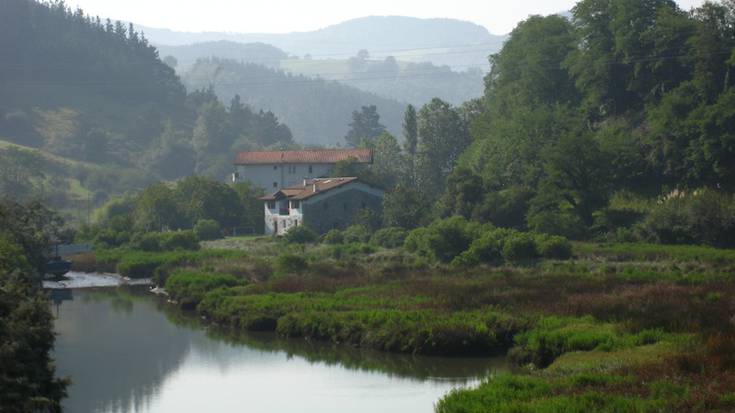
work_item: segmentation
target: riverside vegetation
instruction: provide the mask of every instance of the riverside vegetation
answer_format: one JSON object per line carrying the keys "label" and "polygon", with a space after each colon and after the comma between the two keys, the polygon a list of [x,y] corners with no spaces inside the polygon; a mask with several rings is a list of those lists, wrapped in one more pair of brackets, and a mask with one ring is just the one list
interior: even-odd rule
{"label": "riverside vegetation", "polygon": [[564,238],[477,225],[456,216],[413,231],[390,228],[371,233],[364,227],[355,226],[320,237],[303,228],[279,240],[268,237],[229,238],[202,242],[196,249],[150,252],[120,248],[100,251],[88,268],[116,269],[129,276],[155,276],[175,301],[220,326],[240,330],[273,331],[285,337],[324,341],[393,352],[449,356],[480,356],[505,354],[520,367],[514,372],[492,377],[475,389],[454,391],[436,404],[437,412],[524,411],[725,411],[733,408],[735,381],[735,284],[731,278],[735,267],[735,251],[701,246],[669,246],[639,243],[621,244],[571,243]]}

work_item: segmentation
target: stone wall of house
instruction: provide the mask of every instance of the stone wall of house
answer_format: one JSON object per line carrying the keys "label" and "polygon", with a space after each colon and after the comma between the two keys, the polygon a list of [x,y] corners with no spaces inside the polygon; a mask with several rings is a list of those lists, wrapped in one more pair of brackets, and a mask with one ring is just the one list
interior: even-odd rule
{"label": "stone wall of house", "polygon": [[354,217],[357,212],[364,208],[372,210],[376,212],[381,212],[383,197],[373,193],[353,188],[338,192],[332,196],[322,198],[317,197],[303,203],[302,209],[304,224],[318,233],[322,234],[327,232],[332,229],[344,229],[354,223]]}

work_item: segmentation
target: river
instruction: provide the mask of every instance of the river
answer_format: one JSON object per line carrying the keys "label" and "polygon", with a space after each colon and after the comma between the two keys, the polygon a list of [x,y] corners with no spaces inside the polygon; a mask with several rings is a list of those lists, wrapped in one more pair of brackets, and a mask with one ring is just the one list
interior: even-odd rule
{"label": "river", "polygon": [[436,401],[453,388],[477,385],[484,378],[505,367],[503,359],[432,358],[390,354],[322,343],[281,339],[272,334],[236,334],[206,327],[196,318],[182,313],[149,294],[144,287],[53,291],[56,338],[55,356],[59,376],[70,376],[73,382],[63,406],[66,413],[98,412],[102,413],[275,412],[402,412],[431,412]]}

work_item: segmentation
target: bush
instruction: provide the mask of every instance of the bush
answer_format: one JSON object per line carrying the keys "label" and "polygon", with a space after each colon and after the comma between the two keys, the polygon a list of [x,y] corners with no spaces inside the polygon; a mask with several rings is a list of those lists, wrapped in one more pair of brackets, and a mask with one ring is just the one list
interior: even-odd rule
{"label": "bush", "polygon": [[452,264],[458,265],[469,266],[481,263],[497,263],[502,262],[503,258],[502,254],[505,241],[510,235],[517,234],[517,231],[508,229],[496,229],[486,232],[472,243],[469,249],[460,255]]}
{"label": "bush", "polygon": [[318,240],[318,235],[312,230],[305,226],[292,227],[285,235],[284,238],[288,244],[304,244],[313,243]]}
{"label": "bush", "polygon": [[389,228],[385,228],[377,231],[370,239],[371,244],[387,248],[397,248],[403,245],[408,234],[408,233],[405,229],[398,227],[393,227]]}
{"label": "bush", "polygon": [[209,240],[213,240],[221,238],[221,231],[219,223],[217,221],[208,219],[200,219],[196,224],[193,229],[196,236],[199,240],[204,241]]}
{"label": "bush", "polygon": [[712,190],[706,189],[686,194],[676,194],[663,201],[653,209],[641,224],[640,229],[644,236],[651,241],[667,244],[684,244],[699,243],[723,247],[735,246],[735,196]]}
{"label": "bush", "polygon": [[420,228],[413,231],[408,235],[404,244],[407,250],[445,263],[450,262],[470,247],[470,245],[476,237],[480,235],[481,227],[469,222],[465,219],[459,216],[436,221],[426,228]]}
{"label": "bush", "polygon": [[343,242],[347,244],[354,243],[364,243],[368,242],[370,238],[370,234],[367,228],[361,225],[353,225],[344,230],[343,235]]}
{"label": "bush", "polygon": [[343,232],[337,229],[333,229],[323,235],[321,239],[323,243],[330,244],[334,245],[343,243],[344,237]]}
{"label": "bush", "polygon": [[147,256],[133,256],[127,257],[119,262],[117,266],[117,272],[121,275],[135,279],[138,278],[154,278],[157,269],[164,264],[164,259],[161,257],[151,256],[145,255]]}
{"label": "bush", "polygon": [[161,235],[160,242],[161,250],[165,251],[186,250],[199,250],[199,243],[198,239],[193,231],[188,230],[186,231],[179,231],[162,233]]}
{"label": "bush", "polygon": [[565,260],[572,258],[572,246],[568,239],[560,236],[551,236],[543,234],[536,236],[536,241],[538,248],[538,253],[545,258]]}
{"label": "bush", "polygon": [[171,232],[159,233],[155,232],[135,234],[128,245],[132,249],[149,252],[171,251],[180,250],[199,250],[199,245],[198,240],[193,231],[177,231]]}
{"label": "bush", "polygon": [[509,262],[520,262],[538,258],[539,254],[536,242],[532,235],[525,233],[516,233],[518,234],[513,234],[506,238],[503,246],[502,255],[504,259]]}
{"label": "bush", "polygon": [[241,284],[241,281],[231,275],[217,274],[190,273],[186,272],[178,272],[173,274],[166,280],[165,287],[168,293],[175,299],[179,300],[182,307],[189,307],[194,306],[200,302],[206,293],[220,287],[231,287]]}
{"label": "bush", "polygon": [[527,222],[528,228],[535,232],[563,236],[572,239],[581,239],[585,236],[586,228],[583,222],[573,213],[566,211],[541,211],[528,213]]}
{"label": "bush", "polygon": [[533,196],[533,192],[528,189],[521,187],[512,187],[505,190],[487,193],[484,197],[481,205],[478,206],[473,213],[473,218],[483,221],[488,221],[499,227],[513,228],[521,230],[525,228],[526,224],[525,218],[529,208],[529,202]]}
{"label": "bush", "polygon": [[289,254],[284,254],[277,257],[275,267],[277,273],[279,274],[300,273],[305,272],[308,268],[308,264],[306,260],[302,257],[297,255]]}
{"label": "bush", "polygon": [[644,214],[634,209],[622,208],[606,208],[595,212],[593,215],[594,222],[592,230],[599,234],[614,234],[618,229],[625,228],[630,228],[633,226],[643,218]]}
{"label": "bush", "polygon": [[160,234],[156,233],[139,233],[135,234],[129,244],[129,247],[133,249],[138,250],[149,252],[161,251],[160,238]]}

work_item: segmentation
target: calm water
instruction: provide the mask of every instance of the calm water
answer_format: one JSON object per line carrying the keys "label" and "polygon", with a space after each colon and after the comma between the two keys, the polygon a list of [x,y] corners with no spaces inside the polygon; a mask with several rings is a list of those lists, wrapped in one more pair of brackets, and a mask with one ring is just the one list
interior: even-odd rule
{"label": "calm water", "polygon": [[71,290],[56,294],[54,309],[58,334],[55,353],[58,374],[72,376],[73,384],[64,405],[67,413],[102,412],[321,412],[431,412],[436,401],[452,388],[473,385],[504,366],[500,359],[450,359],[401,356],[296,340],[283,340],[271,335],[235,335],[201,327],[195,318],[184,316],[142,292],[135,292],[129,289]]}

